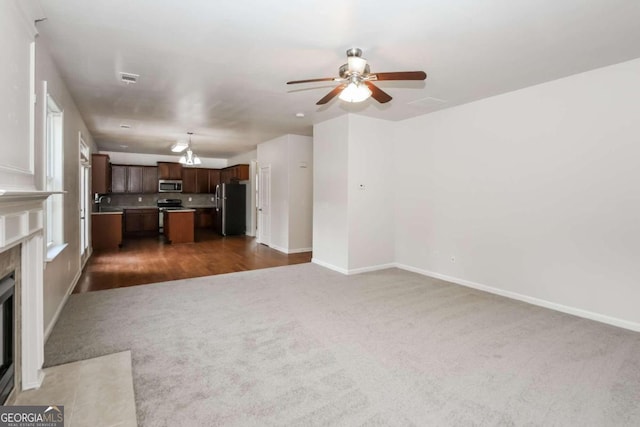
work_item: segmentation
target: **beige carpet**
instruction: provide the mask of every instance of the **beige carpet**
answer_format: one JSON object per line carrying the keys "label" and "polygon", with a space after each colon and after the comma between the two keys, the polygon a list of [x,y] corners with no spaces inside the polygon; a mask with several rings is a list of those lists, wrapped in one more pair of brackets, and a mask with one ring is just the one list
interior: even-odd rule
{"label": "beige carpet", "polygon": [[71,296],[46,346],[46,362],[49,366],[131,349],[138,421],[141,426],[223,426],[326,425],[357,426],[457,425],[640,426],[640,334],[567,315],[395,269],[347,277],[312,264],[299,265],[82,294]]}

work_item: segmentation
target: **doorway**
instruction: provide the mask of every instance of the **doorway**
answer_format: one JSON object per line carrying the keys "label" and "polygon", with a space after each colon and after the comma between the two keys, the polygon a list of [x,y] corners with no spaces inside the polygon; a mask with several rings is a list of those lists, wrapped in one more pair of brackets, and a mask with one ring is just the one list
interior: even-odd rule
{"label": "doorway", "polygon": [[260,166],[256,187],[258,203],[257,240],[260,243],[269,246],[270,244],[270,198],[271,188],[270,184],[271,176],[271,165],[266,166]]}
{"label": "doorway", "polygon": [[83,267],[89,257],[89,229],[90,225],[89,221],[89,217],[91,213],[90,202],[90,151],[84,140],[81,132],[79,132],[79,147],[80,157],[79,168],[80,192],[79,196],[80,206],[80,265]]}

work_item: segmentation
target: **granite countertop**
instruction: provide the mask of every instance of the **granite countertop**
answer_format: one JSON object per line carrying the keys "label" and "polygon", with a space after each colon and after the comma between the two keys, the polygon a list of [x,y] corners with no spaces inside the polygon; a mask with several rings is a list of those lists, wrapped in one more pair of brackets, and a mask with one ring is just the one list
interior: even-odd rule
{"label": "granite countertop", "polygon": [[123,215],[123,211],[103,211],[99,212],[93,212],[90,214],[95,215]]}
{"label": "granite countertop", "polygon": [[124,209],[122,210],[131,209],[158,209],[157,205],[132,205],[130,206],[119,206],[114,208],[119,209]]}
{"label": "granite countertop", "polygon": [[187,206],[184,206],[184,208],[189,209],[200,209],[213,208],[217,207],[214,205],[191,205]]}

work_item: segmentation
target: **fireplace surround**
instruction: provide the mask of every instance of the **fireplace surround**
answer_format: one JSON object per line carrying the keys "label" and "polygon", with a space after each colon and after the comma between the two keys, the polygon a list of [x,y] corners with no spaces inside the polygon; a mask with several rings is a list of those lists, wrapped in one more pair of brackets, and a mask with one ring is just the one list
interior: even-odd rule
{"label": "fireplace surround", "polygon": [[44,376],[42,368],[44,360],[43,295],[44,251],[43,224],[44,215],[43,202],[50,193],[41,191],[13,192],[0,190],[0,280],[11,275],[14,282],[13,295],[13,357],[14,385],[8,399],[10,403],[16,391],[37,388],[41,385]]}

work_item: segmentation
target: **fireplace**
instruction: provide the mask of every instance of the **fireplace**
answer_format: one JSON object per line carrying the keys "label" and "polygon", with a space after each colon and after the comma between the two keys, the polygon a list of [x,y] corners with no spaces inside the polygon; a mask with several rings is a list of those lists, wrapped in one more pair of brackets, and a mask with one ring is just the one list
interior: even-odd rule
{"label": "fireplace", "polygon": [[15,376],[14,361],[14,324],[15,314],[14,301],[15,279],[15,272],[0,280],[0,404],[4,404],[14,387]]}

